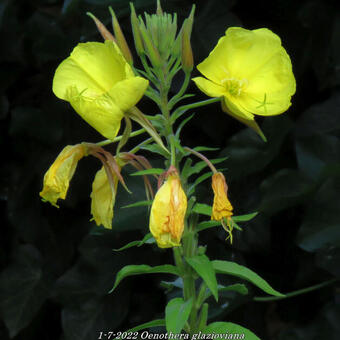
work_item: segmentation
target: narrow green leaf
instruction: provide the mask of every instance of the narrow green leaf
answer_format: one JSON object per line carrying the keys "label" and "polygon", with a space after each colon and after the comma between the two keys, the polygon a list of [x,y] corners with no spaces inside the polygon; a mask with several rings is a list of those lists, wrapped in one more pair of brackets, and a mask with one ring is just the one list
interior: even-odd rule
{"label": "narrow green leaf", "polygon": [[209,305],[206,303],[205,302],[202,306],[198,321],[198,331],[201,331],[205,329],[208,317],[208,309]]}
{"label": "narrow green leaf", "polygon": [[193,184],[192,184],[188,190],[188,196],[192,194],[194,190],[195,187],[199,184],[207,179],[212,176],[213,173],[212,172],[208,172],[204,174],[197,178]]}
{"label": "narrow green leaf", "polygon": [[183,178],[187,179],[189,177],[190,169],[191,171],[192,160],[191,158],[187,158],[182,169],[181,174]]}
{"label": "narrow green leaf", "polygon": [[149,200],[142,200],[144,201],[139,201],[125,206],[121,207],[122,209],[136,207],[144,206],[148,206],[152,205],[153,201]]}
{"label": "narrow green leaf", "polygon": [[212,212],[212,207],[206,204],[196,203],[193,208],[193,211],[200,214],[204,215],[211,216]]}
{"label": "narrow green leaf", "polygon": [[[158,327],[165,326],[165,319],[155,319],[157,320],[150,321],[137,326],[128,330],[122,333],[138,332],[136,331],[138,331],[154,327]],[[115,339],[119,339],[118,337]]]}
{"label": "narrow green leaf", "polygon": [[175,334],[179,334],[183,328],[190,314],[192,307],[193,302],[192,298],[186,301],[181,298],[173,298],[167,305],[165,311],[165,316],[166,326],[167,332],[171,332]]}
{"label": "narrow green leaf", "polygon": [[198,146],[192,149],[198,152],[207,151],[216,151],[220,149],[218,148],[210,147],[202,146]]}
{"label": "narrow green leaf", "polygon": [[228,339],[226,338],[235,339],[239,338],[242,339],[240,337],[236,337],[234,336],[241,335],[243,340],[244,339],[249,340],[261,340],[254,333],[249,330],[248,329],[236,324],[228,322],[215,322],[210,324],[203,330],[204,335],[205,334],[219,334],[223,335],[223,338]]}
{"label": "narrow green leaf", "polygon": [[227,286],[218,286],[218,291],[221,292],[230,291],[234,291],[242,295],[247,295],[248,293],[248,288],[243,284],[238,283],[236,284],[235,284]]}
{"label": "narrow green leaf", "polygon": [[150,233],[149,233],[145,235],[145,237],[141,240],[139,240],[133,241],[120,248],[116,249],[112,249],[115,251],[120,251],[125,250],[132,247],[136,246],[139,247],[145,243],[149,240],[153,238],[152,234]]}
{"label": "narrow green leaf", "polygon": [[257,274],[251,270],[243,266],[237,264],[233,262],[227,261],[216,260],[212,262],[213,267],[217,273],[226,274],[239,277],[252,283],[262,290],[268,294],[276,296],[285,296],[274,289],[263,279]]}
{"label": "narrow green leaf", "polygon": [[243,215],[233,216],[232,218],[234,222],[244,222],[248,221],[252,219],[259,214],[257,213],[259,212],[255,212],[251,213]]}
{"label": "narrow green leaf", "polygon": [[209,259],[206,255],[197,255],[197,256],[186,258],[186,260],[189,264],[198,274],[204,281],[208,287],[211,291],[217,302],[218,300],[218,292],[216,276],[214,268],[211,261]]}
{"label": "narrow green leaf", "polygon": [[[233,224],[234,222],[234,227],[239,230],[242,230],[242,228],[238,226],[239,225],[235,222],[245,222],[250,220],[255,217],[258,213],[259,212],[256,212],[244,215],[232,216]],[[196,228],[196,231],[200,231],[221,225],[222,224],[218,221],[203,221],[198,224]],[[196,209],[198,209],[203,212],[196,211],[202,214],[209,216],[211,216],[207,205],[197,203],[198,207]],[[195,212],[195,207],[194,206],[193,212],[194,210]]]}
{"label": "narrow green leaf", "polygon": [[193,118],[194,114],[191,114],[191,115],[182,121],[178,127],[176,133],[176,137],[179,138],[181,131],[186,124],[187,123]]}
{"label": "narrow green leaf", "polygon": [[153,174],[159,175],[165,172],[165,170],[160,168],[151,168],[153,169],[148,169],[135,172],[129,175],[131,176],[135,176],[150,175],[155,175]]}
{"label": "narrow green leaf", "polygon": [[141,149],[145,150],[162,155],[163,157],[168,158],[169,156],[169,154],[162,148],[157,144],[153,144],[149,145],[145,145],[141,146]]}
{"label": "narrow green leaf", "polygon": [[136,275],[144,274],[161,273],[166,273],[176,275],[180,276],[179,275],[179,273],[176,267],[172,265],[163,265],[152,267],[148,265],[128,265],[124,267],[117,273],[115,282],[113,288],[108,292],[110,293],[114,291],[114,290],[123,279],[129,276]]}
{"label": "narrow green leaf", "polygon": [[218,226],[221,226],[221,222],[220,221],[216,221],[210,220],[212,221],[206,221],[200,222],[197,226],[195,230],[198,232],[203,230]]}
{"label": "narrow green leaf", "polygon": [[[201,172],[204,168],[208,166],[206,162],[202,161],[200,161],[195,164],[195,165],[191,167],[189,174],[188,172],[188,177],[194,174],[197,174]],[[214,164],[218,164],[226,160],[229,157],[222,157],[224,158],[219,158],[210,160],[211,163]]]}

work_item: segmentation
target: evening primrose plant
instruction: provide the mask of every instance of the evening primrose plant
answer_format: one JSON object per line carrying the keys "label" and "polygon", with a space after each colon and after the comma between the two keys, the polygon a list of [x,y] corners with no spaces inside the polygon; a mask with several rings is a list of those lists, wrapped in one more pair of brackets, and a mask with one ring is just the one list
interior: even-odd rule
{"label": "evening primrose plant", "polygon": [[[211,261],[205,253],[205,247],[199,246],[199,234],[202,230],[221,226],[226,232],[226,247],[233,243],[233,233],[240,228],[237,223],[249,221],[257,213],[235,216],[228,195],[228,187],[225,175],[214,167],[225,159],[208,159],[204,153],[210,151],[209,147],[189,147],[181,144],[181,130],[192,118],[188,114],[192,109],[217,102],[221,102],[221,110],[254,130],[265,140],[264,135],[255,120],[255,115],[268,116],[281,114],[289,108],[292,96],[295,92],[295,82],[290,59],[282,45],[279,37],[267,28],[249,30],[238,27],[228,28],[208,57],[196,67],[204,77],[190,78],[194,65],[190,39],[194,16],[195,6],[178,31],[176,14],[164,13],[158,1],[156,14],[138,17],[131,3],[131,21],[135,47],[140,63],[134,62],[130,49],[112,9],[113,35],[93,14],[87,13],[94,21],[105,42],[79,43],[65,60],[58,66],[53,79],[53,92],[59,98],[68,102],[85,121],[107,139],[97,143],[83,142],[65,147],[45,174],[41,198],[56,206],[59,199],[65,199],[71,181],[79,161],[85,156],[93,156],[102,163],[92,182],[91,205],[92,221],[111,230],[114,217],[114,207],[118,184],[128,190],[121,172],[122,168],[129,165],[138,170],[134,174],[143,178],[146,191],[146,201],[134,202],[132,192],[130,208],[143,205],[151,207],[149,229],[142,241],[133,241],[115,251],[120,251],[147,243],[154,243],[160,248],[172,248],[175,263],[152,267],[148,265],[127,265],[117,273],[111,292],[128,276],[155,273],[172,274],[176,280],[166,283],[168,288],[181,287],[182,296],[171,299],[165,308],[165,318],[151,321],[128,331],[133,332],[154,327],[165,326],[167,334],[182,334],[182,338],[193,338],[199,334],[201,339],[211,338],[211,334],[218,334],[227,339],[260,339],[247,328],[230,322],[209,322],[209,299],[211,295],[217,302],[220,293],[226,291],[248,294],[247,287],[242,283],[224,286],[218,284],[217,274],[230,275],[253,284],[269,295],[280,297],[284,296],[275,290],[263,279],[249,269],[234,262],[215,259]],[[198,185],[204,185],[210,177],[214,197],[211,206],[196,201],[195,190]],[[181,100],[192,97],[186,91],[191,80],[211,99],[180,105]],[[143,113],[136,106],[144,95],[157,105],[159,111]],[[170,97],[169,92],[174,77],[179,71],[184,73],[183,85],[174,96]],[[154,168],[143,154],[144,149],[164,159],[164,168]],[[145,135],[145,139],[130,150],[126,149],[126,142],[138,135]],[[116,143],[115,154],[105,151],[105,145]],[[152,185],[149,176],[156,177],[158,182],[157,189]],[[122,133],[118,136],[122,122],[124,126]],[[140,125],[137,130],[132,129],[136,124]],[[191,181],[192,175],[196,175],[195,181]]]}

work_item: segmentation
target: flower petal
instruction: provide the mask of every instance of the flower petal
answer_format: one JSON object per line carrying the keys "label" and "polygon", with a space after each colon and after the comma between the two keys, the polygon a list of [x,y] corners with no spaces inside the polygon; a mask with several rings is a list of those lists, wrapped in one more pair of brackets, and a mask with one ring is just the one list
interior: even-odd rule
{"label": "flower petal", "polygon": [[62,62],[57,69],[53,81],[53,91],[58,98],[67,100],[67,89],[71,86],[76,86],[79,92],[87,90],[87,96],[97,96],[106,92],[117,82],[133,75],[131,68],[125,60],[115,43],[111,41],[105,41],[105,43],[93,42],[81,43],[76,46],[69,57]]}
{"label": "flower petal", "polygon": [[98,226],[102,224],[106,229],[112,229],[113,210],[117,188],[118,179],[115,175],[114,179],[114,191],[110,184],[104,167],[102,167],[96,174],[95,178],[92,185],[91,200],[91,213],[95,221]]}
{"label": "flower petal", "polygon": [[192,79],[200,90],[210,97],[220,97],[226,95],[226,90],[224,86],[218,85],[211,81],[201,77],[197,77]]}
{"label": "flower petal", "polygon": [[123,117],[123,113],[113,100],[108,94],[103,94],[102,96],[95,98],[85,96],[87,92],[80,93],[75,86],[71,86],[66,93],[66,100],[68,100],[76,112],[90,125],[105,137],[112,140],[116,137],[120,127],[120,122]]}
{"label": "flower petal", "polygon": [[266,64],[279,50],[283,49],[281,45],[281,41],[279,37],[268,29],[264,28],[253,30],[249,30],[238,27],[231,27],[226,31],[226,35],[220,39],[217,45],[206,59],[200,64],[197,67],[200,72],[208,78],[219,84],[225,78],[230,78],[234,77],[238,79],[247,79],[258,70],[261,66]]}
{"label": "flower petal", "polygon": [[108,93],[113,99],[117,105],[122,111],[126,111],[137,104],[137,102],[141,99],[145,92],[149,84],[148,80],[141,77],[134,77],[121,81],[117,83],[110,89]]}

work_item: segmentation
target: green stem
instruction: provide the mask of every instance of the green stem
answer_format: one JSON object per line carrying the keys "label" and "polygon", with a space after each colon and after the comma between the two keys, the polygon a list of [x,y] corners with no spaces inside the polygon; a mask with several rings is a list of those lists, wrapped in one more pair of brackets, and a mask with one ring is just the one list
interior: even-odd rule
{"label": "green stem", "polygon": [[[96,143],[97,146],[105,146],[110,144],[113,143],[120,141],[123,137],[123,135],[121,135],[116,137],[112,140],[105,140],[101,142]],[[143,128],[138,130],[137,130],[131,133],[130,136],[131,137],[137,136],[145,132],[145,129]]]}
{"label": "green stem", "polygon": [[254,297],[254,301],[264,302],[271,301],[279,300],[293,297],[299,295],[307,293],[324,287],[332,284],[339,280],[337,279],[334,279],[327,281],[310,287],[301,289],[293,292],[288,293],[283,296],[263,297]]}

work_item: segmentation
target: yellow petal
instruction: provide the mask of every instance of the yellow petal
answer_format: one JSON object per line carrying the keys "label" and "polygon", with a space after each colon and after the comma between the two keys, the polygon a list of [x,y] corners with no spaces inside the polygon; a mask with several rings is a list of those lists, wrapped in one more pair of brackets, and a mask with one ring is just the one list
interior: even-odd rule
{"label": "yellow petal", "polygon": [[58,199],[65,199],[69,186],[69,184],[73,176],[77,166],[78,162],[81,158],[85,156],[85,148],[80,144],[72,146],[69,145],[64,148],[46,173],[44,177],[43,184],[43,189],[40,193],[40,196],[45,200],[50,202],[54,206],[58,207],[56,203]]}
{"label": "yellow petal", "polygon": [[112,140],[115,138],[119,131],[121,120],[123,117],[123,113],[113,100],[108,94],[104,94],[99,97],[95,98],[87,96],[87,90],[80,94],[76,87],[71,87],[67,90],[66,98],[78,114],[90,125],[105,137]]}
{"label": "yellow petal", "polygon": [[214,97],[220,97],[226,94],[226,88],[220,85],[218,85],[211,81],[201,77],[197,77],[192,79],[200,90],[206,94],[207,96]]}
{"label": "yellow petal", "polygon": [[225,178],[223,174],[218,172],[212,176],[212,186],[214,193],[214,200],[212,210],[212,214],[211,219],[219,221],[225,217],[231,217],[233,214],[233,208],[228,198],[227,193],[227,186]]}
{"label": "yellow petal", "polygon": [[110,89],[108,93],[113,99],[117,105],[122,111],[126,111],[137,104],[137,102],[141,99],[149,84],[148,80],[141,77],[132,77],[128,79],[124,80],[117,83]]}
{"label": "yellow petal", "polygon": [[98,96],[108,91],[117,82],[133,75],[131,68],[127,63],[116,45],[113,41],[105,41],[105,43],[93,42],[81,43],[76,46],[69,57],[62,62],[57,69],[53,81],[53,91],[58,98],[67,100],[67,91],[70,86],[75,86],[80,93],[86,89],[88,96]]}
{"label": "yellow petal", "polygon": [[173,176],[171,175],[161,187],[156,194],[153,202],[150,214],[150,230],[160,248],[167,248],[177,246],[179,246],[184,227],[184,219],[187,207],[187,199],[182,187],[178,176]]}
{"label": "yellow petal", "polygon": [[115,197],[117,188],[118,180],[116,176],[113,177],[114,183],[114,189],[110,184],[104,167],[102,167],[96,174],[95,178],[92,185],[91,200],[91,213],[97,225],[102,225],[108,229],[112,229],[113,209],[115,201]]}

